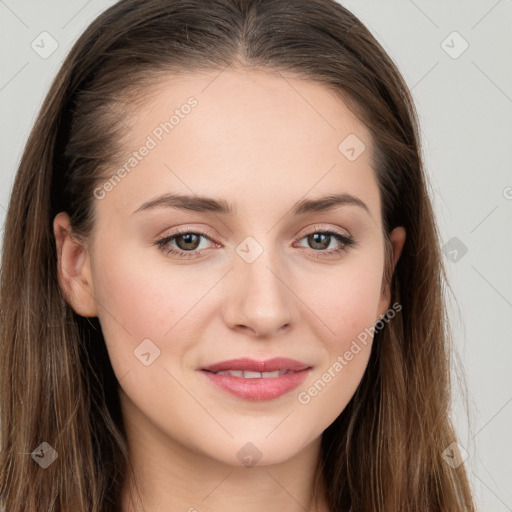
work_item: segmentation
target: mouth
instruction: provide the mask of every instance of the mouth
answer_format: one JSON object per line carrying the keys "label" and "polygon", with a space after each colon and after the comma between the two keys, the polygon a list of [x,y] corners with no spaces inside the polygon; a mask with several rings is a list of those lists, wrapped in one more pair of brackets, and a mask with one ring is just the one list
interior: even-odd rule
{"label": "mouth", "polygon": [[287,358],[275,358],[263,361],[244,358],[220,362],[200,369],[207,379],[222,390],[245,400],[259,401],[275,399],[289,392],[298,386],[304,381],[312,367],[305,363]]}

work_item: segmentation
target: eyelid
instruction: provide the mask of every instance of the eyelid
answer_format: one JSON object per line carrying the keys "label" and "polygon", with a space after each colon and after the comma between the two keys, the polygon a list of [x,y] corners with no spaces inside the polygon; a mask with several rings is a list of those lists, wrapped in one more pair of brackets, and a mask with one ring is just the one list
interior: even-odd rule
{"label": "eyelid", "polygon": [[313,224],[299,231],[299,232],[295,237],[295,239],[302,238],[305,236],[318,231],[320,232],[325,231],[331,231],[335,232],[340,235],[348,238],[352,238],[351,233],[347,230],[343,228],[336,226],[321,224]]}
{"label": "eyelid", "polygon": [[223,238],[213,232],[210,228],[201,226],[202,227],[197,227],[190,225],[186,225],[175,228],[166,229],[163,233],[168,233],[166,234],[161,234],[156,237],[155,241],[161,240],[163,239],[186,234],[191,233],[200,235],[206,238],[215,243],[217,240]]}

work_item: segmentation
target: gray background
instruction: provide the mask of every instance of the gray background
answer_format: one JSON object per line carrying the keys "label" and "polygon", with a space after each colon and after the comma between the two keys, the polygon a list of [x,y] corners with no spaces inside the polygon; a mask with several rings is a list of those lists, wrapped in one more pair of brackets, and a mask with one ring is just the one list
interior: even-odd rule
{"label": "gray background", "polygon": [[[425,163],[430,179],[453,294],[449,298],[456,349],[459,358],[458,373],[454,373],[454,416],[461,444],[468,453],[466,463],[481,510],[512,511],[512,376],[512,337],[509,322],[512,316],[512,116],[512,0],[454,0],[450,2],[419,0],[349,0],[341,2],[364,22],[398,65],[412,91],[420,115]],[[51,81],[74,41],[97,14],[115,2],[103,0],[0,0],[0,145],[0,222],[2,229],[11,186],[26,138]],[[459,379],[461,372],[466,375],[469,393],[467,405]]]}

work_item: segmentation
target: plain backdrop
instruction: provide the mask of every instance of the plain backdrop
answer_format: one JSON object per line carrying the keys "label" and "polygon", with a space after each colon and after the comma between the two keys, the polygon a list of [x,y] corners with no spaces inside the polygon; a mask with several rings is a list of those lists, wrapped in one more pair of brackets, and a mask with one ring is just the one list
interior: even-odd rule
{"label": "plain backdrop", "polygon": [[[461,446],[468,452],[467,466],[481,510],[496,512],[512,511],[512,336],[510,326],[512,309],[512,0],[429,0],[349,0],[340,2],[362,20],[397,64],[412,91],[420,116],[424,158],[431,185],[453,295],[449,304],[460,371],[466,373],[468,392],[468,403],[454,373],[454,416]],[[0,0],[0,224],[2,230],[11,187],[26,139],[51,81],[75,40],[98,14],[115,2],[102,0]]]}

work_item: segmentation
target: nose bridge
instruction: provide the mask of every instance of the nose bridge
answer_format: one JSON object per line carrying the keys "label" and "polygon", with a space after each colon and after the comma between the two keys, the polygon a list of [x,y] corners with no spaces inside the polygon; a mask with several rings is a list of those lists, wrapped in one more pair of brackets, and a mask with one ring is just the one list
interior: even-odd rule
{"label": "nose bridge", "polygon": [[235,249],[234,269],[231,273],[231,293],[226,320],[230,323],[232,327],[243,325],[250,328],[259,334],[270,334],[292,322],[293,295],[286,282],[290,278],[278,249],[272,241],[272,236],[259,236],[261,242],[252,236],[248,236]]}

